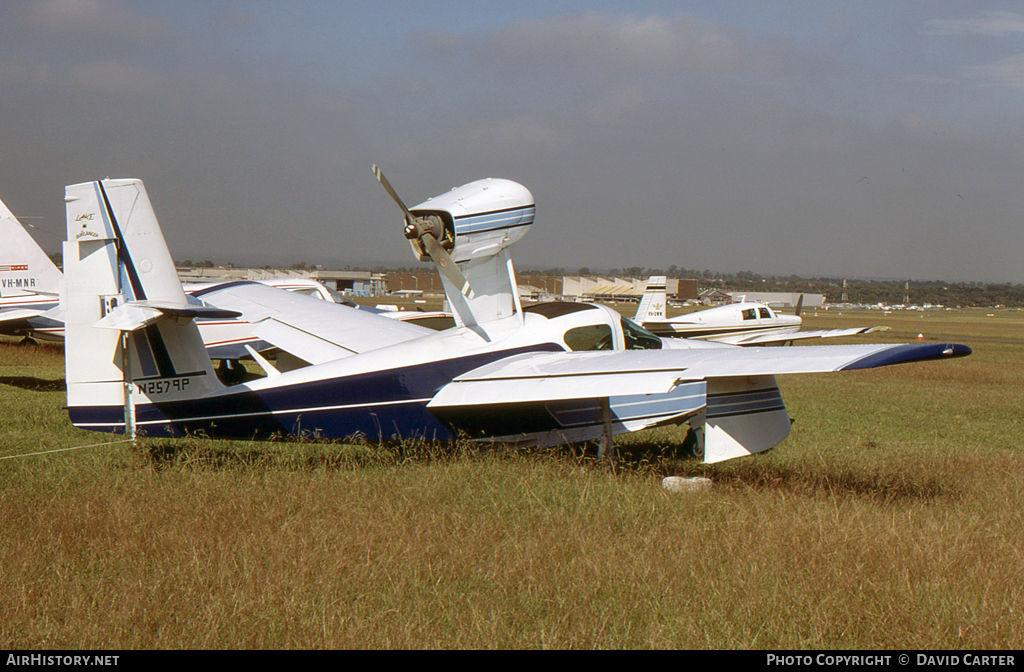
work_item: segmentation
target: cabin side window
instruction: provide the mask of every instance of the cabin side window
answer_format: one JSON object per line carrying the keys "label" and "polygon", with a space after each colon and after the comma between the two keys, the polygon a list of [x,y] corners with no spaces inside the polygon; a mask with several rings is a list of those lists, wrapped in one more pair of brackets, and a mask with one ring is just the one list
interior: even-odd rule
{"label": "cabin side window", "polygon": [[564,343],[573,351],[613,350],[613,335],[611,327],[606,324],[580,326],[569,330],[564,335]]}
{"label": "cabin side window", "polygon": [[743,320],[753,320],[757,318],[756,310],[752,308],[748,309],[745,309],[741,312]]}
{"label": "cabin side window", "polygon": [[759,312],[760,318],[765,319],[770,319],[773,317],[771,313],[768,308],[764,307],[760,307]]}

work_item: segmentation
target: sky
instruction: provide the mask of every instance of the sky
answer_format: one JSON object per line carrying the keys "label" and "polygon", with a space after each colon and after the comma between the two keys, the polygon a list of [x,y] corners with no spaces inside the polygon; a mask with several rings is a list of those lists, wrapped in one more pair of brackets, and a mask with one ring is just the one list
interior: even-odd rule
{"label": "sky", "polygon": [[19,216],[33,217],[34,235],[47,251],[58,251],[65,232],[63,186],[106,177],[141,178],[146,186],[174,258],[253,265],[313,262],[331,267],[418,266],[402,234],[402,214],[372,176],[377,163],[409,206],[479,178],[506,177],[529,187],[537,203],[537,222],[512,252],[517,268],[682,268],[777,275],[1024,283],[1024,6],[1013,2],[900,0],[558,1],[235,1],[17,0],[0,4],[0,198]]}

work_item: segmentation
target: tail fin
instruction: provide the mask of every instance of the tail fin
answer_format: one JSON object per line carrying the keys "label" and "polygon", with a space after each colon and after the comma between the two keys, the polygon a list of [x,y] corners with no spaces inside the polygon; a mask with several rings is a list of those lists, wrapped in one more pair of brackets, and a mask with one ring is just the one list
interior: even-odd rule
{"label": "tail fin", "polygon": [[202,314],[213,317],[218,312],[188,303],[142,181],[109,179],[66,187],[68,239],[63,251],[67,288],[66,342],[66,375],[69,415],[76,426],[107,431],[133,430],[135,404],[168,402],[200,396],[222,388],[215,375],[193,317]]}
{"label": "tail fin", "polygon": [[633,321],[641,324],[646,321],[665,321],[666,317],[667,295],[666,290],[667,276],[652,276],[648,279],[645,291]]}
{"label": "tail fin", "polygon": [[3,202],[0,200],[0,238],[3,242],[0,246],[0,297],[39,294],[59,295],[62,278],[61,272]]}

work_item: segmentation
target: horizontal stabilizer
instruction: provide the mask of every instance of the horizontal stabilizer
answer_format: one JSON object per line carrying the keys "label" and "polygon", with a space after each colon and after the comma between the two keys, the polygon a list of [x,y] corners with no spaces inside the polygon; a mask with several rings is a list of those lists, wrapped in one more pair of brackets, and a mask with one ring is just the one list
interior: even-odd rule
{"label": "horizontal stabilizer", "polygon": [[214,319],[235,318],[241,314],[236,311],[227,310],[204,305],[186,304],[174,304],[157,301],[135,301],[125,303],[116,307],[95,324],[96,327],[131,332],[136,331],[165,318],[176,319],[188,319],[201,318]]}

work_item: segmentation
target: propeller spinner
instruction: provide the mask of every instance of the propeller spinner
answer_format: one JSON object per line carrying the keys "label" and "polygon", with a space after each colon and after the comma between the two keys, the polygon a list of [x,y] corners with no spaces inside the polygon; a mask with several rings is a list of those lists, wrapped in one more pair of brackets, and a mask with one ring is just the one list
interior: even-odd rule
{"label": "propeller spinner", "polygon": [[410,212],[378,167],[374,164],[373,171],[377,179],[403,212],[406,222],[404,233],[406,239],[418,241],[422,248],[438,267],[439,272],[463,294],[471,300],[475,295],[468,281],[448,252],[438,240],[444,236],[444,224],[437,215],[418,216]]}

